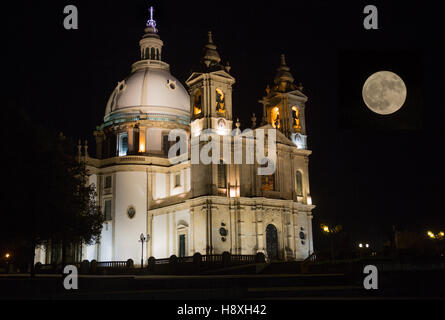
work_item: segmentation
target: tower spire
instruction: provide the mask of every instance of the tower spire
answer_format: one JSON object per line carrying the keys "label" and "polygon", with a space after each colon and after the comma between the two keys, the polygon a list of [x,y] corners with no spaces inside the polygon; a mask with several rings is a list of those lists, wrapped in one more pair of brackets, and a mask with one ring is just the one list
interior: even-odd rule
{"label": "tower spire", "polygon": [[277,68],[277,72],[274,80],[275,84],[280,84],[283,86],[280,91],[283,91],[288,85],[293,83],[294,82],[294,78],[291,73],[289,68],[286,63],[285,56],[284,54],[281,54],[280,60],[281,60],[280,66]]}
{"label": "tower spire", "polygon": [[208,31],[208,43],[205,45],[204,50],[204,57],[203,55],[202,61],[207,67],[208,68],[211,66],[216,66],[220,67],[221,70],[223,68],[219,64],[221,60],[221,59],[218,52],[217,53],[217,48],[213,41],[212,31]]}

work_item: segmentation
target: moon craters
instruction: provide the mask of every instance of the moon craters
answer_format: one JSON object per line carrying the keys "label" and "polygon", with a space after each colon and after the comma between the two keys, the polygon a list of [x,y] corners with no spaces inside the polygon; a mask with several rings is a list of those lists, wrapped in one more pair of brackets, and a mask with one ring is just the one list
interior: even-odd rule
{"label": "moon craters", "polygon": [[362,93],[363,99],[367,107],[374,112],[380,114],[385,115],[393,113],[400,109],[404,103],[406,99],[407,90],[403,80],[395,73],[388,71],[380,71],[371,75],[366,81],[363,87]]}

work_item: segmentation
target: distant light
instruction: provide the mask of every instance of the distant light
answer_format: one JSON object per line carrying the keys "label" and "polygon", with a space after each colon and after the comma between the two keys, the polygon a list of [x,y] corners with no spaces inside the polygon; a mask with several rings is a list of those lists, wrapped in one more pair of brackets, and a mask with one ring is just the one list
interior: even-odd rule
{"label": "distant light", "polygon": [[430,231],[428,231],[427,234],[430,238],[434,239],[435,237],[434,233]]}
{"label": "distant light", "polygon": [[322,226],[323,231],[325,232],[329,232],[329,227],[327,226]]}
{"label": "distant light", "polygon": [[439,231],[439,236],[442,237],[444,237],[444,233],[442,230],[440,233]]}
{"label": "distant light", "polygon": [[369,248],[369,244],[366,244],[366,248]]}
{"label": "distant light", "polygon": [[312,199],[310,195],[308,195],[307,198],[307,205],[312,205]]}
{"label": "distant light", "polygon": [[10,254],[8,253],[7,252],[5,256],[7,259],[10,258]]}
{"label": "distant light", "polygon": [[362,242],[361,244],[360,242],[359,247],[362,248],[363,246]]}

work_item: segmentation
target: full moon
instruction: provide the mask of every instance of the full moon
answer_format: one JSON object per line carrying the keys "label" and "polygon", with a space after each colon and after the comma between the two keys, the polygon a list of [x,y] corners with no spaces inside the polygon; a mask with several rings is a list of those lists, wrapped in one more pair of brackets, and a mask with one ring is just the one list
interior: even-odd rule
{"label": "full moon", "polygon": [[402,107],[406,99],[407,90],[404,81],[396,74],[389,71],[379,71],[368,77],[363,86],[362,94],[364,102],[369,109],[377,114],[386,115],[394,113]]}

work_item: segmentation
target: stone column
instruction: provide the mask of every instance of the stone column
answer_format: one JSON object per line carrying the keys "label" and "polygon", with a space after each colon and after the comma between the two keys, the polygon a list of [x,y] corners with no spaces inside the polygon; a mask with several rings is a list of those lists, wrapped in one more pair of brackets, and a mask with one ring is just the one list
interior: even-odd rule
{"label": "stone column", "polygon": [[256,206],[255,209],[256,228],[257,242],[257,252],[260,252],[265,253],[264,242],[264,236],[263,231],[264,233],[263,222],[263,210],[261,206]]}
{"label": "stone column", "polygon": [[146,257],[148,258],[152,256],[153,248],[153,230],[152,226],[153,222],[153,215],[151,214],[147,214],[147,229],[148,233],[150,236],[150,240],[147,244],[146,248],[147,252],[146,253]]}
{"label": "stone column", "polygon": [[155,174],[150,170],[152,169],[147,169],[147,210],[150,210],[153,200],[153,195],[155,184],[154,180],[155,176]]}
{"label": "stone column", "polygon": [[311,212],[309,212],[307,213],[308,223],[308,236],[307,236],[309,243],[309,250],[308,255],[312,254],[314,251],[313,246],[313,242],[312,225],[312,221],[313,217]]}
{"label": "stone column", "polygon": [[169,197],[170,197],[171,183],[171,173],[169,170],[166,174],[166,198]]}
{"label": "stone column", "polygon": [[190,208],[189,214],[190,222],[189,226],[190,238],[190,242],[189,247],[191,251],[191,255],[193,255],[195,252],[195,244],[194,239],[195,239],[194,220],[194,208]]}
{"label": "stone column", "polygon": [[175,211],[171,213],[170,212],[171,218],[171,237],[173,240],[171,253],[178,256],[177,245],[178,240],[176,220],[176,213]]}
{"label": "stone column", "polygon": [[96,142],[96,158],[101,159],[103,158],[103,146],[104,136],[102,131],[95,131],[94,134]]}

